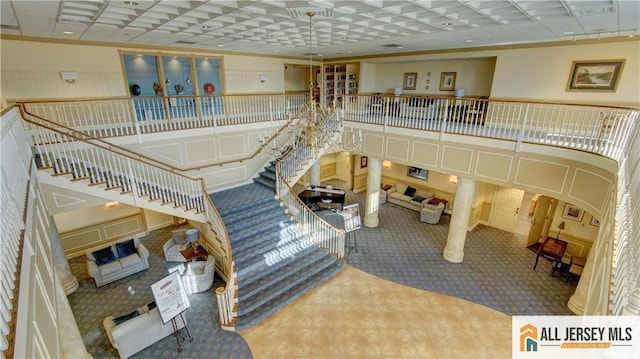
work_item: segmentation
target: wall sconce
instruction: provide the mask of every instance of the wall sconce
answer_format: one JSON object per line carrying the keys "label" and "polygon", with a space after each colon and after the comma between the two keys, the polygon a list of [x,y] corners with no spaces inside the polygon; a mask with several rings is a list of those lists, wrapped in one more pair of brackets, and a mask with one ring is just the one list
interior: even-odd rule
{"label": "wall sconce", "polygon": [[259,79],[261,83],[262,83],[266,82],[267,78],[267,75],[263,74],[261,74],[260,76],[259,74]]}
{"label": "wall sconce", "polygon": [[106,205],[108,208],[112,208],[116,207],[119,203],[118,201],[114,201],[110,202],[107,202]]}
{"label": "wall sconce", "polygon": [[452,184],[457,184],[458,182],[458,177],[455,175],[450,175],[449,178],[449,182]]}
{"label": "wall sconce", "polygon": [[383,160],[382,163],[383,168],[387,168],[387,169],[391,168],[391,162],[387,160]]}
{"label": "wall sconce", "polygon": [[74,83],[78,78],[78,76],[76,72],[74,71],[61,71],[60,74],[61,78],[67,82],[70,83]]}

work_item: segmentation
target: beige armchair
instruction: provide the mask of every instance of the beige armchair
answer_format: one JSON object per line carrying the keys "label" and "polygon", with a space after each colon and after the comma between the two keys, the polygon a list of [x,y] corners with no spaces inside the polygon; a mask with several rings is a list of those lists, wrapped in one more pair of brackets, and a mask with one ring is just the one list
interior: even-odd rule
{"label": "beige armchair", "polygon": [[445,204],[441,202],[436,205],[429,204],[425,204],[422,208],[420,212],[420,221],[425,223],[434,224],[438,224],[441,216],[445,208]]}
{"label": "beige armchair", "polygon": [[173,230],[173,237],[163,245],[163,251],[165,258],[167,262],[186,262],[186,260],[181,253],[189,244],[187,243],[186,230],[184,229]]}
{"label": "beige armchair", "polygon": [[212,287],[215,273],[215,258],[211,255],[209,255],[206,261],[192,261],[187,264],[187,267],[182,276],[183,286],[187,294],[198,293],[206,291]]}

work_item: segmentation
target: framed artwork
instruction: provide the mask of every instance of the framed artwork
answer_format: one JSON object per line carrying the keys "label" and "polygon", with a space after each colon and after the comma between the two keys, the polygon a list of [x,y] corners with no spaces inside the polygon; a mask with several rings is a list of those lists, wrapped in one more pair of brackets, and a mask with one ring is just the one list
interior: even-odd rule
{"label": "framed artwork", "polygon": [[408,166],[407,169],[407,175],[408,177],[412,177],[424,180],[428,180],[428,170],[410,166]]}
{"label": "framed artwork", "polygon": [[368,157],[364,156],[362,156],[361,159],[360,167],[363,168],[367,167],[368,161]]}
{"label": "framed artwork", "polygon": [[417,73],[413,72],[411,73],[404,73],[403,84],[403,90],[415,90],[416,88],[417,77]]}
{"label": "framed artwork", "polygon": [[576,221],[581,222],[585,211],[571,204],[566,203],[564,208],[562,216],[564,218],[570,219]]}
{"label": "framed artwork", "polygon": [[573,61],[566,91],[592,91],[615,92],[617,87],[618,81],[625,62],[624,58],[617,60]]}
{"label": "framed artwork", "polygon": [[441,75],[439,90],[442,91],[454,91],[455,89],[456,76],[456,72],[442,72]]}
{"label": "framed artwork", "polygon": [[593,216],[592,217],[590,223],[593,226],[599,227],[600,224],[598,219]]}

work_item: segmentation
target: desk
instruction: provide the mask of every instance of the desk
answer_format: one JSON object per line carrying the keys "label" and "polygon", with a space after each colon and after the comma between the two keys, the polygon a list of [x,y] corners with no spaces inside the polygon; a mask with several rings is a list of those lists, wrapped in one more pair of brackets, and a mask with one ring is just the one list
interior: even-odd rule
{"label": "desk", "polygon": [[562,259],[568,243],[562,240],[547,237],[541,245],[536,253],[536,257],[535,262],[533,268],[535,270],[540,256],[552,260],[553,264],[552,269],[552,275],[555,274],[555,271],[560,270],[562,265]]}
{"label": "desk", "polygon": [[195,249],[193,247],[189,247],[181,252],[181,253],[186,260],[188,262],[194,260],[201,259],[206,260],[208,255],[208,254],[207,250],[203,247],[199,243]]}

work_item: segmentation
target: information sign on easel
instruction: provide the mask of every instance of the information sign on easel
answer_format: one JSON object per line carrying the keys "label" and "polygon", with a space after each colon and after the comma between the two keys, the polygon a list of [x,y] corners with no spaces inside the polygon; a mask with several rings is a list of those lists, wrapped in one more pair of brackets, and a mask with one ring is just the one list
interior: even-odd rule
{"label": "information sign on easel", "polygon": [[[346,240],[345,244],[348,250],[349,254],[352,248],[357,252],[358,252],[356,235],[355,231],[361,228],[361,221],[359,211],[359,203],[348,205],[343,207],[342,213],[344,221],[344,227],[346,234]],[[354,240],[354,245],[355,246],[351,247],[351,239],[352,235]]]}
{"label": "information sign on easel", "polygon": [[[167,276],[156,282],[150,285],[159,313],[164,324],[171,322],[178,345],[178,352],[182,351],[182,345],[186,339],[193,341],[188,329],[184,315],[184,311],[190,306],[187,295],[182,284],[182,281],[178,271],[174,271]],[[182,320],[183,329],[186,331],[186,336],[182,335],[180,327],[176,321],[178,317]]]}
{"label": "information sign on easel", "polygon": [[186,310],[190,305],[180,277],[178,272],[176,271],[151,285],[151,289],[162,320],[165,324]]}
{"label": "information sign on easel", "polygon": [[343,207],[344,228],[347,233],[349,233],[361,228],[361,221],[359,211],[359,204],[355,204],[347,205]]}

